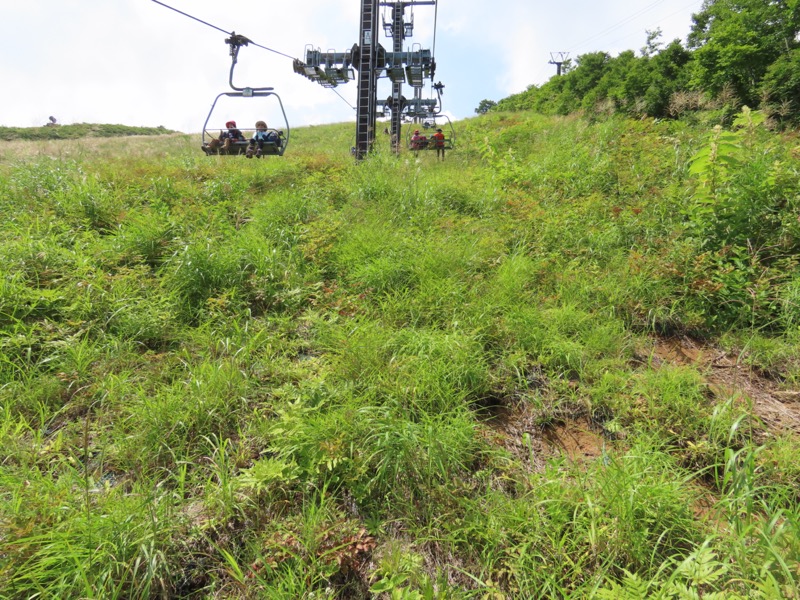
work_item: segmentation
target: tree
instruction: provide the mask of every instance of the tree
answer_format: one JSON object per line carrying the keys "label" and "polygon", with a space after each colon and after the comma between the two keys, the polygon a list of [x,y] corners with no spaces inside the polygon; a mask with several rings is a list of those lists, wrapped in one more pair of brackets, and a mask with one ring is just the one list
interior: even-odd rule
{"label": "tree", "polygon": [[796,0],[705,0],[700,12],[693,16],[693,24],[689,39],[690,48],[694,49],[695,68],[692,80],[693,86],[717,94],[728,86],[732,86],[740,100],[753,105],[757,104],[761,82],[768,69],[782,54],[790,52],[800,44],[797,37],[800,30],[800,2]]}
{"label": "tree", "polygon": [[646,45],[640,49],[640,52],[643,57],[650,57],[658,53],[662,45],[662,43],[658,41],[662,34],[661,28],[657,28],[654,30],[646,30]]}
{"label": "tree", "polygon": [[800,48],[796,48],[790,53],[784,54],[770,66],[765,75],[762,84],[763,91],[769,103],[774,107],[773,112],[791,122],[800,122]]}
{"label": "tree", "polygon": [[475,114],[485,114],[497,105],[495,101],[484,99],[480,101],[478,106],[475,110]]}
{"label": "tree", "polygon": [[646,114],[659,117],[668,116],[670,99],[673,94],[687,89],[690,76],[691,53],[685,49],[679,40],[675,39],[650,60],[651,72],[650,84],[644,96]]}
{"label": "tree", "polygon": [[590,92],[600,81],[609,69],[612,60],[610,55],[605,52],[594,52],[585,54],[578,57],[577,63],[577,67],[564,76],[567,89],[573,93],[580,99]]}

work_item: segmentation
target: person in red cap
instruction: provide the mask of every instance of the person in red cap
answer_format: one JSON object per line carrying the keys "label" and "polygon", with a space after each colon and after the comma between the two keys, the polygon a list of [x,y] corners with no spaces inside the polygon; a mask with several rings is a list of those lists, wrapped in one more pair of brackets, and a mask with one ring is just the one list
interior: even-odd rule
{"label": "person in red cap", "polygon": [[245,141],[246,139],[242,132],[238,129],[235,121],[232,120],[225,123],[225,127],[229,130],[221,135],[221,139],[223,140],[223,149],[229,150],[232,142],[235,141]]}
{"label": "person in red cap", "polygon": [[231,120],[224,124],[228,131],[221,132],[219,139],[212,139],[208,146],[213,149],[222,146],[223,151],[229,151],[231,147],[232,142],[237,141],[246,141],[246,139],[240,130],[238,129],[235,121]]}
{"label": "person in red cap", "polygon": [[427,138],[423,135],[421,135],[419,130],[415,130],[410,140],[410,150],[417,151],[425,147],[427,142]]}

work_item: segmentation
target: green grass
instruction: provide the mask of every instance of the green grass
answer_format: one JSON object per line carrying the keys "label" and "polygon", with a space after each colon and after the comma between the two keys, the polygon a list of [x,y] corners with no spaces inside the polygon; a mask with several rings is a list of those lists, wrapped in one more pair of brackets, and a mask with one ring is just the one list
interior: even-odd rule
{"label": "green grass", "polygon": [[[798,597],[798,431],[775,431],[744,392],[712,384],[718,366],[658,356],[659,339],[687,337],[733,359],[769,393],[793,394],[798,380],[797,282],[792,269],[799,243],[796,141],[751,124],[733,132],[739,172],[705,159],[714,138],[698,125],[613,118],[593,123],[577,118],[495,113],[458,123],[459,147],[442,162],[427,154],[394,156],[382,137],[375,153],[357,165],[349,155],[352,124],[299,128],[283,158],[256,161],[204,156],[194,135],[0,142],[0,478],[0,596],[12,598],[568,598]],[[578,424],[590,430],[569,449],[551,441]]]}
{"label": "green grass", "polygon": [[75,139],[90,137],[111,137],[149,135],[163,135],[177,133],[162,126],[154,127],[139,127],[109,124],[95,124],[81,123],[75,124],[22,128],[16,127],[0,127],[0,140],[6,141],[19,140],[42,140]]}

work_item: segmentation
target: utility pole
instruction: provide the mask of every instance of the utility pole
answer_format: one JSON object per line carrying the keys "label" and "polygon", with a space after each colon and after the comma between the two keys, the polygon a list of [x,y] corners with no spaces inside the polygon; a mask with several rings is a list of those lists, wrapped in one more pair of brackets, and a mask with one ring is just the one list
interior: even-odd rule
{"label": "utility pole", "polygon": [[[388,77],[392,83],[392,94],[385,102],[381,102],[384,111],[388,108],[391,112],[391,137],[395,150],[400,149],[402,113],[409,111],[402,93],[402,84],[408,82],[415,90],[415,98],[419,98],[424,79],[433,77],[435,66],[431,51],[416,47],[408,51],[403,50],[403,40],[413,33],[413,20],[405,22],[405,7],[416,5],[435,5],[437,0],[361,0],[361,11],[359,41],[348,52],[322,52],[317,49],[306,47],[305,62],[295,60],[294,71],[326,87],[335,87],[355,78],[353,69],[358,69],[358,84],[356,114],[356,144],[351,151],[357,159],[362,159],[370,152],[375,136],[375,128],[379,102],[377,98],[377,81],[380,76]],[[391,21],[382,25],[386,33],[393,40],[392,51],[388,52],[378,43],[378,6],[392,7]],[[427,102],[420,99],[418,104],[422,105]]]}
{"label": "utility pole", "polygon": [[548,64],[553,64],[557,66],[557,76],[560,76],[562,73],[562,67],[563,63],[567,61],[569,54],[568,52],[558,52],[556,53],[550,52],[551,59]]}

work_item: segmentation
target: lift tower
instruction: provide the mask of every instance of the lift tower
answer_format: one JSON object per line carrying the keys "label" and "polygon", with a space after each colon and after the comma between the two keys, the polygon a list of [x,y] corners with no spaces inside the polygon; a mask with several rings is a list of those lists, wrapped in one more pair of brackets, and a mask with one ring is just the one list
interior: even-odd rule
{"label": "lift tower", "polygon": [[[392,82],[392,94],[384,105],[390,109],[391,114],[390,132],[394,151],[398,151],[401,138],[401,132],[402,114],[405,107],[405,99],[402,94],[402,85],[405,79],[414,89],[414,97],[418,104],[423,83],[423,72],[413,63],[415,56],[411,56],[412,63],[404,70],[401,65],[390,65],[387,71],[388,75]],[[403,43],[406,38],[413,37],[413,12],[411,21],[405,21],[405,10],[407,6],[424,5],[436,5],[435,0],[383,0],[380,6],[391,7],[391,18],[389,23],[384,22],[383,26],[387,36],[393,39],[393,56],[402,56]],[[431,79],[434,74],[435,66],[432,61],[430,69]]]}
{"label": "lift tower", "polygon": [[556,53],[550,52],[551,58],[548,64],[552,64],[556,65],[557,69],[557,76],[562,76],[562,65],[568,60],[569,54],[568,52],[560,52]]}
{"label": "lift tower", "polygon": [[[391,113],[390,135],[391,139],[392,149],[396,152],[398,152],[401,138],[401,116],[402,80],[392,80],[392,91],[390,107]],[[402,52],[402,43],[406,36],[405,21],[404,16],[406,3],[400,2],[392,2],[391,21],[388,28],[386,22],[383,27],[393,40],[393,52]],[[385,2],[381,4],[385,7],[388,3]]]}
{"label": "lift tower", "polygon": [[358,86],[356,112],[356,119],[357,123],[355,153],[356,159],[362,159],[370,150],[375,134],[378,67],[378,50],[380,46],[378,42],[378,0],[361,0],[361,15],[359,36],[360,44],[360,50],[357,63],[358,73]]}
{"label": "lift tower", "polygon": [[[326,87],[335,87],[354,78],[353,69],[358,69],[358,84],[356,114],[356,141],[353,151],[356,158],[361,159],[370,151],[374,139],[377,114],[377,81],[380,76],[389,77],[392,82],[392,94],[384,106],[390,108],[392,115],[391,131],[393,142],[399,145],[401,117],[403,110],[402,84],[407,81],[418,92],[424,83],[424,79],[433,77],[435,66],[431,51],[417,47],[408,51],[403,51],[403,40],[411,35],[414,23],[405,23],[404,13],[407,6],[422,4],[435,5],[436,0],[361,0],[361,11],[359,41],[347,52],[325,52],[306,46],[305,63],[295,59],[294,71]],[[378,6],[388,6],[392,8],[391,24],[383,24],[386,32],[391,34],[393,41],[392,51],[388,52],[378,43]]]}

